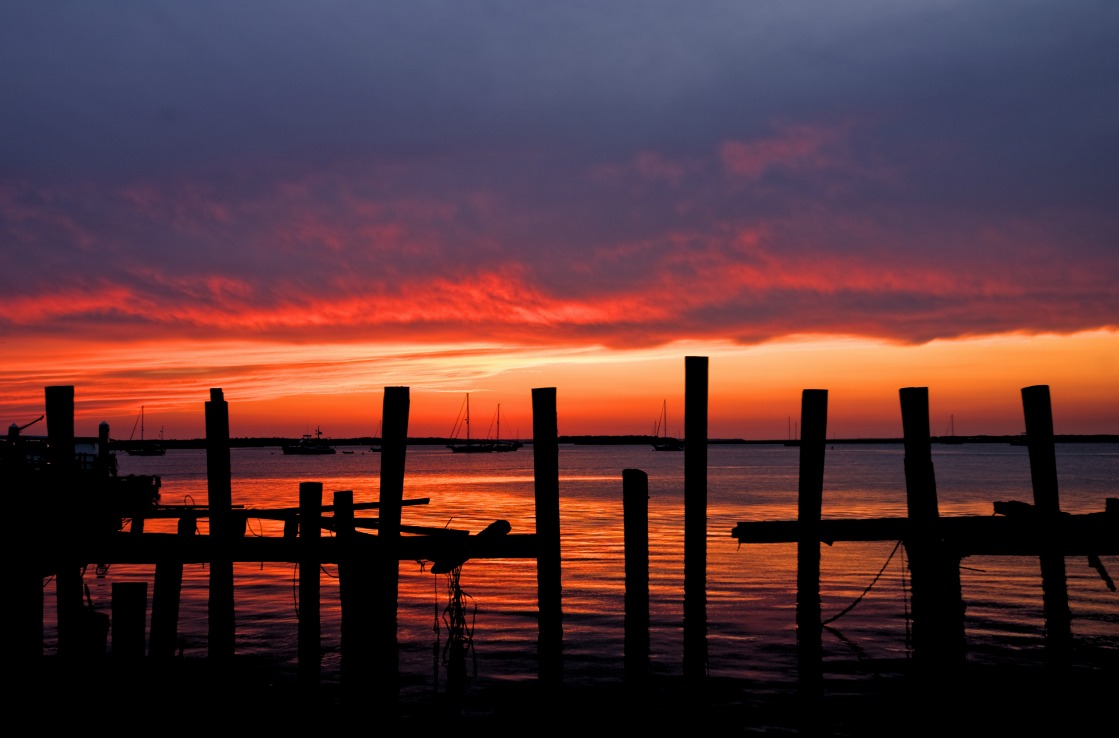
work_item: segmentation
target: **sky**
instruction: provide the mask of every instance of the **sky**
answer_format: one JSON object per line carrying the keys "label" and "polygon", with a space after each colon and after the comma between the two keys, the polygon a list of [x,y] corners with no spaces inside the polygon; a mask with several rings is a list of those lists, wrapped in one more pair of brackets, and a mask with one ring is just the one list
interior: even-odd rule
{"label": "sky", "polygon": [[115,439],[132,436],[142,406],[147,437],[201,438],[210,388],[223,388],[233,436],[376,435],[384,387],[409,386],[409,435],[447,436],[469,391],[473,436],[485,435],[501,405],[502,437],[532,435],[531,389],[555,387],[559,433],[650,434],[665,402],[669,434],[683,435],[685,356],[709,358],[709,437],[784,439],[798,420],[802,389],[827,389],[830,437],[900,437],[900,387],[929,387],[931,433],[1008,434],[1023,432],[1021,388],[1050,385],[1056,433],[1119,433],[1119,4],[1112,0],[671,2],[657,0],[322,2],[77,2],[8,0],[0,9],[0,422],[22,426],[44,413],[44,387],[74,385],[77,432],[94,436],[104,420]]}

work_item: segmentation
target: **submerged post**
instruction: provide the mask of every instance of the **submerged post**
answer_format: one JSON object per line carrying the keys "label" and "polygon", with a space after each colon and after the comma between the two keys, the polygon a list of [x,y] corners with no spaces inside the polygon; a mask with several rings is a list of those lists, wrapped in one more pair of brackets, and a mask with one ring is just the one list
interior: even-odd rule
{"label": "submerged post", "polygon": [[378,601],[371,614],[374,625],[374,652],[376,660],[377,698],[387,710],[394,710],[399,699],[398,648],[397,636],[399,553],[401,516],[410,406],[410,391],[408,387],[386,387],[384,391],[382,415],[383,420],[378,527],[379,550],[376,567]]}
{"label": "submerged post", "polygon": [[624,554],[625,560],[624,633],[624,681],[632,687],[639,687],[647,682],[650,672],[650,615],[649,592],[648,477],[644,471],[636,469],[623,469],[623,484]]}
{"label": "submerged post", "polygon": [[321,674],[321,633],[320,616],[321,594],[319,542],[321,537],[323,484],[319,482],[301,482],[299,488],[299,568],[298,651],[297,677],[303,698],[316,696]]}
{"label": "submerged post", "polygon": [[684,480],[684,587],[683,620],[684,639],[683,669],[685,677],[692,679],[704,677],[707,673],[706,575],[707,493],[708,357],[688,355],[685,359]]}
{"label": "submerged post", "polygon": [[210,532],[213,554],[210,564],[210,584],[208,610],[208,656],[217,661],[232,659],[235,651],[235,634],[233,566],[230,548],[232,541],[232,514],[231,467],[228,405],[220,388],[210,388],[210,400],[205,403],[206,451],[207,480]]}
{"label": "submerged post", "polygon": [[928,390],[925,386],[899,389],[903,424],[904,466],[907,492],[909,533],[905,541],[912,583],[914,653],[918,664],[940,670],[963,665],[966,658],[963,603],[959,569],[960,554],[948,549],[939,530],[939,513],[934,468],[932,460],[928,399]]}
{"label": "submerged post", "polygon": [[558,436],[555,388],[534,388],[532,392],[533,412],[533,456],[534,462],[539,618],[538,655],[540,680],[551,687],[558,687],[562,681],[562,648],[563,644],[558,449]]}
{"label": "submerged post", "polygon": [[1060,526],[1061,513],[1059,499],[1050,390],[1049,385],[1037,385],[1021,389],[1023,403],[1035,508],[1037,517],[1043,590],[1043,606],[1046,624],[1045,639],[1047,658],[1055,665],[1063,664],[1070,655],[1072,639],[1064,554],[1061,547]]}
{"label": "submerged post", "polygon": [[820,523],[822,512],[822,490],[826,442],[827,390],[817,389],[802,390],[801,430],[798,505],[798,539],[797,606],[796,617],[799,685],[803,696],[814,697],[819,691],[822,678],[822,637],[820,587]]}

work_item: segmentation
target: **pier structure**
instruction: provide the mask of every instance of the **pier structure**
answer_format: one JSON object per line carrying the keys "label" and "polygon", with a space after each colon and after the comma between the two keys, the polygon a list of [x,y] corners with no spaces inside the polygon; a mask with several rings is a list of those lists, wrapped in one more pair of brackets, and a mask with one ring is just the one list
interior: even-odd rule
{"label": "pier structure", "polygon": [[[231,673],[236,632],[234,562],[286,562],[299,564],[298,691],[305,707],[321,705],[319,578],[322,563],[337,564],[342,608],[342,704],[371,705],[381,715],[394,715],[399,705],[396,632],[398,562],[426,559],[445,572],[476,558],[522,558],[536,561],[538,590],[538,671],[543,690],[563,690],[562,562],[560,557],[559,472],[555,387],[532,392],[536,531],[514,535],[500,519],[480,533],[404,525],[402,509],[430,501],[403,497],[410,389],[385,388],[380,500],[355,504],[351,492],[341,491],[325,502],[321,483],[301,483],[297,509],[264,510],[231,504],[229,409],[221,389],[213,389],[206,404],[208,506],[173,507],[157,504],[158,479],[119,481],[109,469],[107,428],[101,428],[99,451],[84,456],[75,449],[73,387],[47,387],[48,442],[37,445],[10,428],[4,449],[6,483],[17,492],[22,518],[53,525],[31,527],[21,549],[30,565],[19,568],[16,603],[17,664],[32,673],[41,672],[45,579],[56,578],[59,660],[64,666],[104,660],[108,622],[83,608],[82,573],[88,564],[139,563],[154,565],[150,637],[146,638],[146,582],[114,584],[112,608],[112,660],[119,671],[146,662],[167,670],[173,664],[183,564],[202,563],[210,567],[208,679]],[[1119,554],[1119,501],[1111,497],[1099,513],[1072,515],[1060,511],[1049,391],[1044,385],[1022,389],[1034,502],[995,501],[992,517],[944,517],[939,514],[930,442],[927,387],[899,389],[904,438],[907,517],[831,520],[821,519],[828,391],[808,388],[802,394],[798,517],[794,520],[739,522],[730,534],[747,548],[768,543],[796,543],[798,565],[796,614],[799,696],[813,703],[823,689],[820,548],[841,541],[897,540],[907,548],[912,584],[914,652],[912,670],[933,683],[958,677],[966,663],[966,646],[959,569],[962,558],[979,554],[1036,556],[1041,563],[1045,607],[1047,667],[1066,665],[1073,643],[1064,573],[1065,556],[1086,556],[1112,591],[1115,587],[1099,558]],[[686,356],[683,690],[700,696],[707,687],[706,588],[707,358]],[[649,693],[648,476],[640,469],[621,470],[625,525],[625,681],[630,697]],[[245,537],[248,517],[283,520],[281,537]],[[144,532],[144,519],[178,518],[177,533]],[[196,522],[208,516],[210,535],[199,535]]]}

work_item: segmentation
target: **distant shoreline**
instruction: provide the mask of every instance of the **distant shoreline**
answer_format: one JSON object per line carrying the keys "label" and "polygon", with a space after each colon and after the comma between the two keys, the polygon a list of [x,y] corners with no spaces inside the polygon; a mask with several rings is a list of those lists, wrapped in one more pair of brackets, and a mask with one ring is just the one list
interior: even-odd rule
{"label": "distant shoreline", "polygon": [[[656,440],[654,436],[644,435],[562,435],[558,437],[559,444],[578,445],[650,445]],[[935,436],[930,439],[934,445],[989,444],[1024,445],[1025,440],[1023,435],[977,435],[948,437],[944,436]],[[299,439],[281,437],[256,437],[252,438],[230,438],[230,446],[237,448],[270,447],[292,443]],[[1083,435],[1066,434],[1053,436],[1056,443],[1119,443],[1119,434],[1101,434]],[[799,442],[781,439],[753,440],[738,438],[710,438],[708,445],[783,445],[796,446]],[[826,439],[828,445],[853,444],[902,444],[904,439],[898,438],[842,438]],[[206,447],[206,438],[178,440],[163,439],[160,444],[169,449],[201,449]],[[374,437],[326,439],[331,446],[366,446],[380,443],[381,439]],[[452,439],[435,437],[408,438],[408,445],[447,445]],[[126,441],[113,440],[111,444],[111,450],[123,450],[133,444]],[[531,445],[531,439],[520,439],[527,445]]]}

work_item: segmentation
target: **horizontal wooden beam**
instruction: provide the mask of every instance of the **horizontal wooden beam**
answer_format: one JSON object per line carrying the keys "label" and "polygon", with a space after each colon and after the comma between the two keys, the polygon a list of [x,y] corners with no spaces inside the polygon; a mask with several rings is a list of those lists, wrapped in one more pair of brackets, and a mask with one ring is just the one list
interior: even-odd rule
{"label": "horizontal wooden beam", "polygon": [[[942,517],[937,523],[938,535],[962,556],[977,555],[1038,555],[1046,541],[1056,537],[1059,547],[1067,555],[1119,555],[1119,516],[1111,512],[1076,515],[1063,515],[1052,524],[1033,516],[1009,517],[1000,516]],[[873,518],[869,519],[822,519],[818,524],[820,541],[829,545],[837,541],[906,540],[910,525],[908,518]],[[798,540],[799,522],[795,520],[739,522],[732,531],[732,536],[742,543],[794,543]]]}

